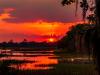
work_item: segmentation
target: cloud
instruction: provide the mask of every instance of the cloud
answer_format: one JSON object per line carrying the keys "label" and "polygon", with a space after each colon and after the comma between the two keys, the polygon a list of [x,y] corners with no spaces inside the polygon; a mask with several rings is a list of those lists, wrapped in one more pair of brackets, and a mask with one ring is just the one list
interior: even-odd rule
{"label": "cloud", "polygon": [[[16,17],[14,18],[9,18],[5,19],[5,21],[10,22],[16,22],[14,23],[23,22],[31,22],[39,20],[43,20],[51,22],[57,22],[55,21],[64,22],[74,21],[72,20],[76,21],[76,17],[74,15],[75,10],[72,9],[75,9],[74,5],[70,6],[62,7],[60,3],[60,0],[23,0],[25,1],[21,0],[0,0],[0,8],[4,8],[3,9],[7,8],[11,8],[15,9],[14,11],[10,12],[10,14],[12,17]],[[78,19],[80,20],[80,15]]]}
{"label": "cloud", "polygon": [[10,16],[12,15],[9,13],[15,10],[12,8],[4,8],[6,9],[1,9],[0,18],[1,21],[3,21],[7,19],[11,19],[15,17]]}

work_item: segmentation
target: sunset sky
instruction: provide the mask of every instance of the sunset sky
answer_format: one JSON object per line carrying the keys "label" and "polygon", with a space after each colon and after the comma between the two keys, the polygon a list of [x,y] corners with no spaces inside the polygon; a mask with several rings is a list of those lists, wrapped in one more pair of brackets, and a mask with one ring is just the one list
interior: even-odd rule
{"label": "sunset sky", "polygon": [[75,17],[75,4],[71,5],[72,6],[67,6],[63,7],[61,4],[61,1],[63,0],[0,0],[0,42],[5,41],[11,40],[11,39],[18,42],[18,41],[22,41],[23,39],[27,39],[29,41],[35,41],[39,42],[43,41],[47,41],[47,39],[51,38],[51,34],[52,36],[52,38],[59,39],[64,36],[64,34],[68,31],[70,26],[74,25],[78,22],[81,22],[81,10],[79,9],[77,13],[78,13],[77,17]]}

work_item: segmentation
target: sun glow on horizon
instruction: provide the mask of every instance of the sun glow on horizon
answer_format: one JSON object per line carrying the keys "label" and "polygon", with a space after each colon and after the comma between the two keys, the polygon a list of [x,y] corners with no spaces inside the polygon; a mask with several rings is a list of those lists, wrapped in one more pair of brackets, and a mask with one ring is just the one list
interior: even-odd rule
{"label": "sun glow on horizon", "polygon": [[51,42],[55,42],[57,40],[54,38],[50,38],[46,41]]}

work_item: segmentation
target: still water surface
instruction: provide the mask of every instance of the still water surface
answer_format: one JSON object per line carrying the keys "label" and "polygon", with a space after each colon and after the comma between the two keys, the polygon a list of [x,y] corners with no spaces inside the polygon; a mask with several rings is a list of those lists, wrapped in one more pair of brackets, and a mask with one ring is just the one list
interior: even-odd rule
{"label": "still water surface", "polygon": [[0,61],[6,60],[10,60],[23,61],[27,61],[29,62],[20,63],[12,64],[8,67],[12,67],[16,69],[23,70],[41,70],[52,69],[55,67],[53,66],[62,62],[65,63],[71,62],[69,63],[74,62],[77,60],[77,64],[79,62],[83,63],[84,62],[88,62],[88,58],[80,58],[82,57],[78,58],[80,57],[75,58],[77,57],[71,58],[62,57],[54,53],[55,50],[44,50],[38,51],[40,50],[28,51],[22,51],[8,50],[0,50],[1,55],[2,54],[6,54],[8,56],[0,57]]}

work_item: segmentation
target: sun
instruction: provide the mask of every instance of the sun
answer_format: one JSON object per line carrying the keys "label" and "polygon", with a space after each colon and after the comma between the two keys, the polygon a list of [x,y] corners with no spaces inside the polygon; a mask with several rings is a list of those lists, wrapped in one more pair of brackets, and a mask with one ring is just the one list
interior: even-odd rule
{"label": "sun", "polygon": [[54,38],[50,38],[49,37],[48,42],[55,42],[55,39]]}

